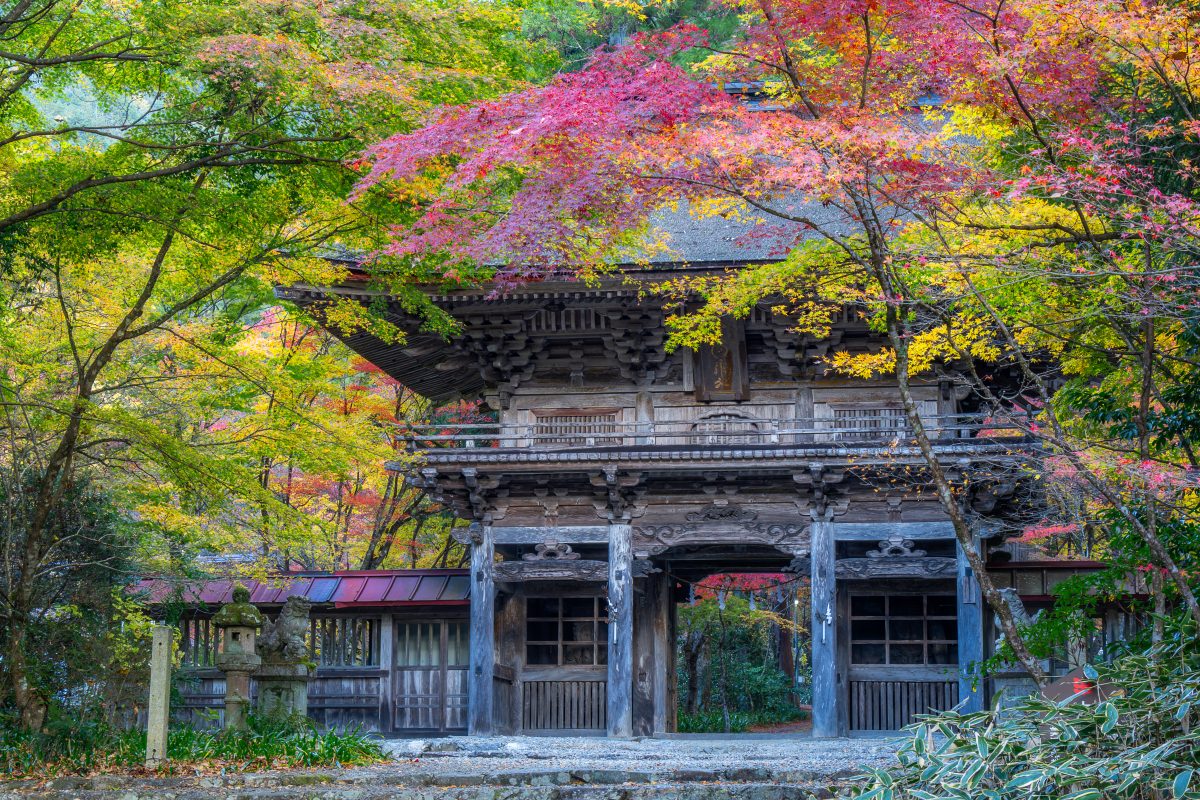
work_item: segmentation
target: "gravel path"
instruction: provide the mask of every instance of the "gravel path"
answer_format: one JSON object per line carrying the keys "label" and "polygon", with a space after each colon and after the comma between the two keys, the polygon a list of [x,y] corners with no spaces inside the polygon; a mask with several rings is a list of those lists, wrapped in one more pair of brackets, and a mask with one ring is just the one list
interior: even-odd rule
{"label": "gravel path", "polygon": [[894,762],[898,740],[892,736],[828,739],[764,734],[757,735],[685,737],[662,739],[619,740],[581,737],[455,737],[427,740],[391,740],[385,746],[398,761],[420,764],[420,771],[460,773],[573,770],[629,770],[656,773],[690,770],[722,771],[748,769],[765,769],[774,773],[811,772],[817,775],[847,774],[865,766],[884,766]]}

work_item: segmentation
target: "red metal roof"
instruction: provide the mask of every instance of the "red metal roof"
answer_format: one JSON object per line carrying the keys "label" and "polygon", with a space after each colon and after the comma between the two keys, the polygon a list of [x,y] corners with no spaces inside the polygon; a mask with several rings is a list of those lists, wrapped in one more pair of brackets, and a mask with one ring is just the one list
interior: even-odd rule
{"label": "red metal roof", "polygon": [[330,573],[292,573],[273,576],[264,581],[224,579],[190,581],[162,578],[147,578],[132,587],[134,593],[147,595],[148,602],[155,605],[173,602],[218,606],[231,601],[234,586],[240,582],[250,590],[252,604],[277,605],[294,595],[305,596],[316,604],[331,604],[335,607],[446,605],[467,605],[469,601],[469,582],[467,569],[425,569],[416,570],[349,571]]}

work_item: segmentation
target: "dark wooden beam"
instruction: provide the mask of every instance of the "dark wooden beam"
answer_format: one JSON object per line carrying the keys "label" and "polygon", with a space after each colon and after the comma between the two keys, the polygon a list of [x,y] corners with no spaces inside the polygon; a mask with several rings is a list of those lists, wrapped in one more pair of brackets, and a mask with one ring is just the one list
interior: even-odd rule
{"label": "dark wooden beam", "polygon": [[892,538],[919,540],[944,539],[952,539],[956,536],[951,522],[854,523],[837,522],[832,524],[834,538],[838,541],[880,541]]}
{"label": "dark wooden beam", "polygon": [[598,560],[578,559],[571,560],[561,559],[550,559],[539,561],[503,561],[493,565],[493,572],[496,581],[506,582],[553,581],[585,581],[602,582],[608,579],[609,570],[607,562]]}
{"label": "dark wooden beam", "polygon": [[955,558],[947,558],[916,556],[900,556],[894,557],[840,559],[836,563],[835,574],[838,579],[919,578],[951,578],[955,576],[957,563]]}
{"label": "dark wooden beam", "polygon": [[494,540],[497,545],[528,545],[552,541],[564,544],[602,544],[607,542],[608,532],[607,526],[599,525],[597,526],[572,526],[501,527],[494,528]]}

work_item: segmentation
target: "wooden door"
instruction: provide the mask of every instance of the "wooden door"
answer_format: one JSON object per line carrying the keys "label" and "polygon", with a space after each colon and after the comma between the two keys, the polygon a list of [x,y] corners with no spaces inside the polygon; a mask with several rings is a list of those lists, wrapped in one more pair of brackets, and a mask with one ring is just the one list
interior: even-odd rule
{"label": "wooden door", "polygon": [[882,594],[850,593],[849,614],[847,703],[849,728],[853,730],[897,730],[914,721],[917,715],[951,708],[958,702],[956,597],[952,594],[911,592]]}
{"label": "wooden door", "polygon": [[466,621],[434,620],[417,622],[398,622],[395,626],[394,728],[401,732],[457,732],[466,730],[467,696],[467,675],[469,651],[469,627]]}

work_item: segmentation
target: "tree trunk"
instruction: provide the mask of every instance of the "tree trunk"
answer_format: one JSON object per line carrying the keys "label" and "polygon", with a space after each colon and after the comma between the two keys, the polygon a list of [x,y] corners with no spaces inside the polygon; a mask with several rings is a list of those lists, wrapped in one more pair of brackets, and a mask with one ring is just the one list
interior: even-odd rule
{"label": "tree trunk", "polygon": [[[924,428],[917,404],[912,395],[909,379],[908,345],[896,305],[889,304],[886,315],[888,335],[896,354],[896,373],[899,391],[908,422],[926,463],[937,496],[944,510],[950,518],[957,539],[967,561],[976,575],[982,594],[998,619],[1005,638],[1022,667],[1040,687],[1049,683],[1049,678],[1028,647],[1012,611],[994,584],[978,549],[972,528]],[[898,297],[881,269],[885,279],[881,283],[889,296]]]}
{"label": "tree trunk", "polygon": [[26,649],[28,626],[26,615],[13,615],[9,619],[7,627],[8,643],[5,666],[21,729],[33,731],[40,730],[44,723],[47,707],[43,699],[30,684]]}

